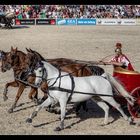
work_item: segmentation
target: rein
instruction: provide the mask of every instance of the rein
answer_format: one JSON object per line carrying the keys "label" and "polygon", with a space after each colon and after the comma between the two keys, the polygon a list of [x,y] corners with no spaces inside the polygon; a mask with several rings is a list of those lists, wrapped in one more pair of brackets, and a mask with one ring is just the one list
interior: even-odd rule
{"label": "rein", "polygon": [[114,55],[115,54],[112,54],[108,55],[101,59],[100,61],[102,61],[107,58]]}
{"label": "rein", "polygon": [[[72,90],[67,89],[59,87],[48,87],[48,90],[55,90],[65,92],[71,93]],[[88,93],[76,91],[73,91],[73,93],[84,94],[92,95],[99,96],[107,96],[114,97],[111,95],[97,94],[99,95],[92,93]],[[35,88],[39,88],[39,86],[35,86],[34,84],[30,84],[30,83],[24,81],[17,78],[14,78],[17,80],[25,84],[26,84]]]}
{"label": "rein", "polygon": [[[102,61],[108,57],[115,55],[113,54],[110,55],[108,55],[103,58],[99,61],[88,61],[80,60],[76,60],[72,59],[73,62],[71,63],[75,62],[82,63],[84,63],[92,65],[105,65],[99,62]],[[66,63],[66,65],[67,65],[67,64]]]}
{"label": "rein", "polygon": [[[85,65],[76,70],[71,72],[67,74],[56,77],[48,79],[46,80],[48,81],[49,81],[56,78],[60,78],[66,76],[68,76],[74,73],[75,72],[79,71],[80,70],[87,66],[87,64],[85,64]],[[44,78],[40,76],[35,76],[41,78],[45,80],[47,79]],[[61,71],[60,68],[59,71]]]}
{"label": "rein", "polygon": [[15,80],[20,81],[20,82],[30,86],[35,88],[39,88],[40,87],[33,84],[31,84],[18,78],[16,77],[15,76]]}

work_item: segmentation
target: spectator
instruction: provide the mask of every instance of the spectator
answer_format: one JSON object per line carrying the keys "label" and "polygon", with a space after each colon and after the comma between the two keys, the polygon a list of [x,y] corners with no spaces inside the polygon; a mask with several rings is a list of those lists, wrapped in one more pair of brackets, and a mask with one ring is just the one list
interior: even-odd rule
{"label": "spectator", "polygon": [[15,11],[18,18],[139,18],[140,16],[140,6],[138,5],[0,5],[0,10],[1,12],[12,11],[12,10]]}

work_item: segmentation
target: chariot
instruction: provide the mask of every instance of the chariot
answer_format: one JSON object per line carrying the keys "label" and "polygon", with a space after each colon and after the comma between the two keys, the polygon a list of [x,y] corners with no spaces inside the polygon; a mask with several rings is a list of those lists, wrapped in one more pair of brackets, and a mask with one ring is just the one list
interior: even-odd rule
{"label": "chariot", "polygon": [[135,101],[134,106],[132,106],[126,102],[126,100],[120,95],[118,95],[114,98],[119,102],[120,102],[121,105],[125,105],[127,104],[128,110],[131,115],[135,118],[140,118],[140,73],[136,71],[132,71],[121,68],[122,67],[118,67],[114,69],[113,73],[113,77],[115,77],[123,86],[130,94],[131,95],[135,98]]}

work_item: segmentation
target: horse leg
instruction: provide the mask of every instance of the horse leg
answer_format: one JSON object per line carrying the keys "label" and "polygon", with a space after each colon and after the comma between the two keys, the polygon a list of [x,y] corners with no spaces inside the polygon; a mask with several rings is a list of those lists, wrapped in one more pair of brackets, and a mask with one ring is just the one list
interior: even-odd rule
{"label": "horse leg", "polygon": [[66,108],[67,102],[67,98],[63,98],[61,101],[61,99],[59,100],[61,111],[61,121],[59,126],[54,129],[54,131],[59,131],[63,129],[64,129],[64,121],[66,114]]}
{"label": "horse leg", "polygon": [[[48,84],[45,82],[44,81],[41,85],[41,87],[40,87],[44,94],[44,97],[43,95],[42,99],[39,100],[38,103],[39,104],[43,103],[48,97],[47,93],[48,95]],[[49,105],[47,109],[45,110],[51,113],[56,111],[54,109],[51,104],[50,107]]]}
{"label": "horse leg", "polygon": [[11,82],[6,84],[4,89],[3,96],[4,101],[6,101],[8,98],[7,94],[8,90],[8,88],[9,86],[14,87],[18,87],[19,86],[17,82],[15,81]]}
{"label": "horse leg", "polygon": [[47,98],[48,97],[47,93],[48,95],[48,84],[45,80],[45,82],[42,82],[41,87],[40,87],[44,94],[44,95],[40,101],[40,103],[44,102]]}
{"label": "horse leg", "polygon": [[[38,89],[37,88],[31,87],[31,89],[29,95],[28,94],[29,99],[33,100],[35,103],[38,103]],[[27,80],[29,82],[27,83],[34,84],[35,77],[34,77],[31,75],[30,74]],[[33,97],[33,95],[34,95],[34,96]]]}
{"label": "horse leg", "polygon": [[105,100],[114,107],[120,112],[124,119],[130,123],[132,123],[132,121],[133,121],[131,117],[130,118],[126,115],[125,114],[123,110],[121,108],[120,104],[117,103],[114,99],[115,98],[110,97],[106,98],[109,100]]}
{"label": "horse leg", "polygon": [[17,102],[19,99],[24,90],[26,86],[24,84],[20,83],[19,86],[18,92],[17,93],[14,104],[12,106],[8,111],[8,113],[12,113],[14,108],[16,107]]}
{"label": "horse leg", "polygon": [[47,98],[42,104],[38,106],[35,110],[30,116],[30,117],[26,119],[27,124],[28,123],[32,123],[32,119],[37,116],[38,113],[42,108],[47,107],[50,105],[51,105],[52,102],[50,98]]}
{"label": "horse leg", "polygon": [[43,103],[48,97],[48,96],[45,92],[44,95],[41,100],[42,100]]}
{"label": "horse leg", "polygon": [[9,25],[10,29],[12,29],[12,24],[10,22]]}
{"label": "horse leg", "polygon": [[[29,95],[28,94],[29,99],[33,100],[36,105],[38,102],[38,96],[37,98],[38,93],[38,89],[36,88],[31,87],[31,89]],[[33,95],[34,95],[34,96],[33,97]]]}
{"label": "horse leg", "polygon": [[104,110],[105,114],[104,121],[104,125],[107,125],[108,124],[109,110],[109,106],[104,102],[97,102],[98,105]]}

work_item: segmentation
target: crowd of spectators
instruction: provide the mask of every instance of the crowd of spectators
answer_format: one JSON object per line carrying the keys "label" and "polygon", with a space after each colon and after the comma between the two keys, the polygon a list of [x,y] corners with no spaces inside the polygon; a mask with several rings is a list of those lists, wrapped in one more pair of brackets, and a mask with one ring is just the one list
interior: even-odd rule
{"label": "crowd of spectators", "polygon": [[32,18],[139,18],[140,16],[140,5],[0,5],[0,12],[5,12],[10,11],[15,12],[18,19],[23,19],[23,18],[27,19]]}

